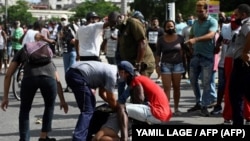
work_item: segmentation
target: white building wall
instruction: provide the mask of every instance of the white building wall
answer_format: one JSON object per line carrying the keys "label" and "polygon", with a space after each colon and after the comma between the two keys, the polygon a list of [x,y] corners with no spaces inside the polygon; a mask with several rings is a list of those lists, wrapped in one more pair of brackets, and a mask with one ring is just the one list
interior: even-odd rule
{"label": "white building wall", "polygon": [[[55,0],[48,0],[49,4],[50,5],[52,9],[56,9],[57,4],[58,5],[62,5],[61,6],[63,9],[64,5],[66,5],[74,3],[81,3],[86,1],[88,0],[59,0],[61,1]],[[16,4],[16,1],[19,1],[17,0],[7,0],[8,7],[9,6]],[[117,3],[121,3],[121,0],[104,0],[107,1]],[[5,0],[0,0],[0,4],[5,5]],[[127,0],[128,3],[134,2],[134,0]],[[91,1],[95,1],[97,0],[93,0]]]}

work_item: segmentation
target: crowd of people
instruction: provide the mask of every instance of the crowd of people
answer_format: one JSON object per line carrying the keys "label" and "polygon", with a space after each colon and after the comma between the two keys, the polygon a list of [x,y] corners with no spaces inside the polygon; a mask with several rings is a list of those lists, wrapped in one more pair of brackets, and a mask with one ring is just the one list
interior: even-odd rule
{"label": "crowd of people", "polygon": [[[198,0],[195,6],[196,15],[189,15],[185,21],[181,13],[177,14],[175,21],[167,19],[161,27],[157,17],[153,17],[147,26],[143,14],[138,10],[129,15],[124,15],[115,11],[108,15],[107,19],[103,20],[97,13],[92,11],[86,14],[86,23],[79,25],[69,22],[69,18],[65,15],[60,16],[60,24],[54,26],[54,31],[46,23],[35,22],[33,26],[25,31],[21,26],[20,22],[16,21],[13,25],[13,32],[7,33],[0,28],[1,35],[0,42],[1,60],[0,65],[5,64],[4,96],[0,107],[5,111],[7,109],[10,78],[19,65],[24,61],[22,48],[28,42],[33,42],[42,40],[49,43],[52,51],[56,56],[56,43],[59,47],[62,55],[67,86],[63,91],[67,92],[72,91],[79,109],[79,114],[72,137],[72,141],[88,141],[88,129],[96,107],[96,92],[110,106],[113,112],[95,135],[91,141],[109,141],[114,140],[127,141],[129,136],[128,130],[131,119],[148,124],[167,124],[173,116],[180,116],[184,111],[180,111],[179,104],[181,96],[181,79],[187,79],[191,86],[194,94],[194,106],[189,108],[187,112],[199,111],[200,115],[207,117],[213,114],[223,114],[224,124],[242,125],[250,123],[250,97],[249,93],[250,71],[250,6],[245,4],[237,6],[231,16],[226,16],[224,12],[218,14],[218,20],[209,15],[207,2],[203,0]],[[55,65],[53,61],[45,66],[34,67],[27,65],[21,91],[21,102],[19,118],[20,141],[29,141],[29,115],[32,105],[32,99],[38,88],[42,89],[45,105],[42,128],[39,141],[52,141],[56,139],[48,137],[48,133],[51,129],[56,93],[58,93],[63,110],[67,114],[68,108]],[[11,46],[15,56],[8,67],[10,52],[3,56],[4,50]],[[108,61],[103,63],[100,56],[103,51]],[[218,89],[216,91],[215,76],[218,70]],[[157,81],[153,81],[151,77],[154,72],[158,74]],[[171,92],[173,92],[173,108],[170,104]],[[223,109],[222,104],[223,98],[225,103]],[[212,111],[208,111],[210,107],[214,107]],[[118,95],[114,94],[117,87]],[[30,86],[34,89],[24,89]],[[36,82],[29,85],[30,81]],[[158,83],[163,83],[161,88]],[[43,80],[43,86],[39,81]],[[7,44],[11,41],[11,45]]]}

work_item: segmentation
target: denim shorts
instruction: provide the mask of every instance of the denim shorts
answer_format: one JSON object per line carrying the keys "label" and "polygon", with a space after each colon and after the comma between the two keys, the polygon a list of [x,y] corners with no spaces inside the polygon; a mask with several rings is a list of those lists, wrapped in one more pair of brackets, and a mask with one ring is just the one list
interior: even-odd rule
{"label": "denim shorts", "polygon": [[164,74],[177,74],[184,73],[185,71],[184,66],[183,68],[183,63],[174,64],[168,63],[161,63],[161,73]]}
{"label": "denim shorts", "polygon": [[120,127],[118,123],[119,121],[118,122],[118,117],[117,113],[111,113],[111,114],[108,118],[105,124],[101,126],[103,127],[101,128],[110,128],[111,129],[118,134],[120,130]]}

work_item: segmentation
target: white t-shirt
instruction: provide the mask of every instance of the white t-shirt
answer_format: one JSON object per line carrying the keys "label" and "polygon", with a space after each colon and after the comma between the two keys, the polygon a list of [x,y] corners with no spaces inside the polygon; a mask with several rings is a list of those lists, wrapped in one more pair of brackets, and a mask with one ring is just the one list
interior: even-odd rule
{"label": "white t-shirt", "polygon": [[82,56],[99,56],[100,52],[101,42],[102,44],[103,38],[103,28],[104,22],[100,22],[96,23],[93,23],[88,25],[84,25],[78,28],[76,35],[76,40],[79,40],[79,55]]}
{"label": "white t-shirt", "polygon": [[49,37],[50,33],[48,29],[46,28],[42,28],[41,30],[41,34],[47,39],[51,38]]}
{"label": "white t-shirt", "polygon": [[34,42],[35,40],[35,36],[38,32],[39,34],[39,31],[31,29],[29,29],[26,33],[24,37],[22,42],[22,46],[24,46],[25,43],[30,42]]}
{"label": "white t-shirt", "polygon": [[227,41],[223,41],[226,42],[222,44],[221,53],[220,51],[220,56],[219,67],[224,67],[224,61],[226,56],[232,56],[234,47],[231,40],[234,35],[234,34],[238,34],[238,33],[240,29],[240,26],[238,29],[234,30],[231,29],[231,25],[230,23],[224,24],[226,23],[222,24],[221,31],[221,35],[223,38],[223,40],[229,40]]}
{"label": "white t-shirt", "polygon": [[189,40],[190,32],[190,31],[192,27],[193,26],[187,26],[185,27],[184,27],[182,31],[182,35],[184,36],[185,41]]}
{"label": "white t-shirt", "polygon": [[117,40],[112,39],[111,36],[115,37],[116,39],[118,36],[118,29],[110,30],[112,29],[108,28],[106,30],[105,28],[104,38],[107,39],[107,45],[106,56],[109,57],[115,57],[115,53],[117,49]]}
{"label": "white t-shirt", "polygon": [[0,49],[3,49],[4,47],[4,39],[2,35],[2,30],[0,30]]}

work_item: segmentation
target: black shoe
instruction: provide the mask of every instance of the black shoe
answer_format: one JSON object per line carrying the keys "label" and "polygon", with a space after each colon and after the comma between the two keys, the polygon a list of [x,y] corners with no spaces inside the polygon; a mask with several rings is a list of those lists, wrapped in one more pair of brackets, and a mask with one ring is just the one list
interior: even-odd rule
{"label": "black shoe", "polygon": [[71,89],[67,86],[64,91],[65,92],[71,92]]}
{"label": "black shoe", "polygon": [[53,138],[46,137],[46,139],[39,138],[39,140],[37,141],[57,141],[55,140],[57,139]]}
{"label": "black shoe", "polygon": [[205,117],[209,117],[210,115],[210,114],[207,107],[206,108],[205,106],[201,108],[201,110],[200,115]]}
{"label": "black shoe", "polygon": [[215,106],[214,107],[214,108],[211,112],[212,115],[217,115],[222,113],[222,106],[221,105],[217,105]]}
{"label": "black shoe", "polygon": [[187,110],[187,112],[193,112],[199,110],[201,110],[201,106],[198,102],[195,106]]}
{"label": "black shoe", "polygon": [[69,92],[69,88],[67,88],[69,87],[65,88],[64,92]]}

